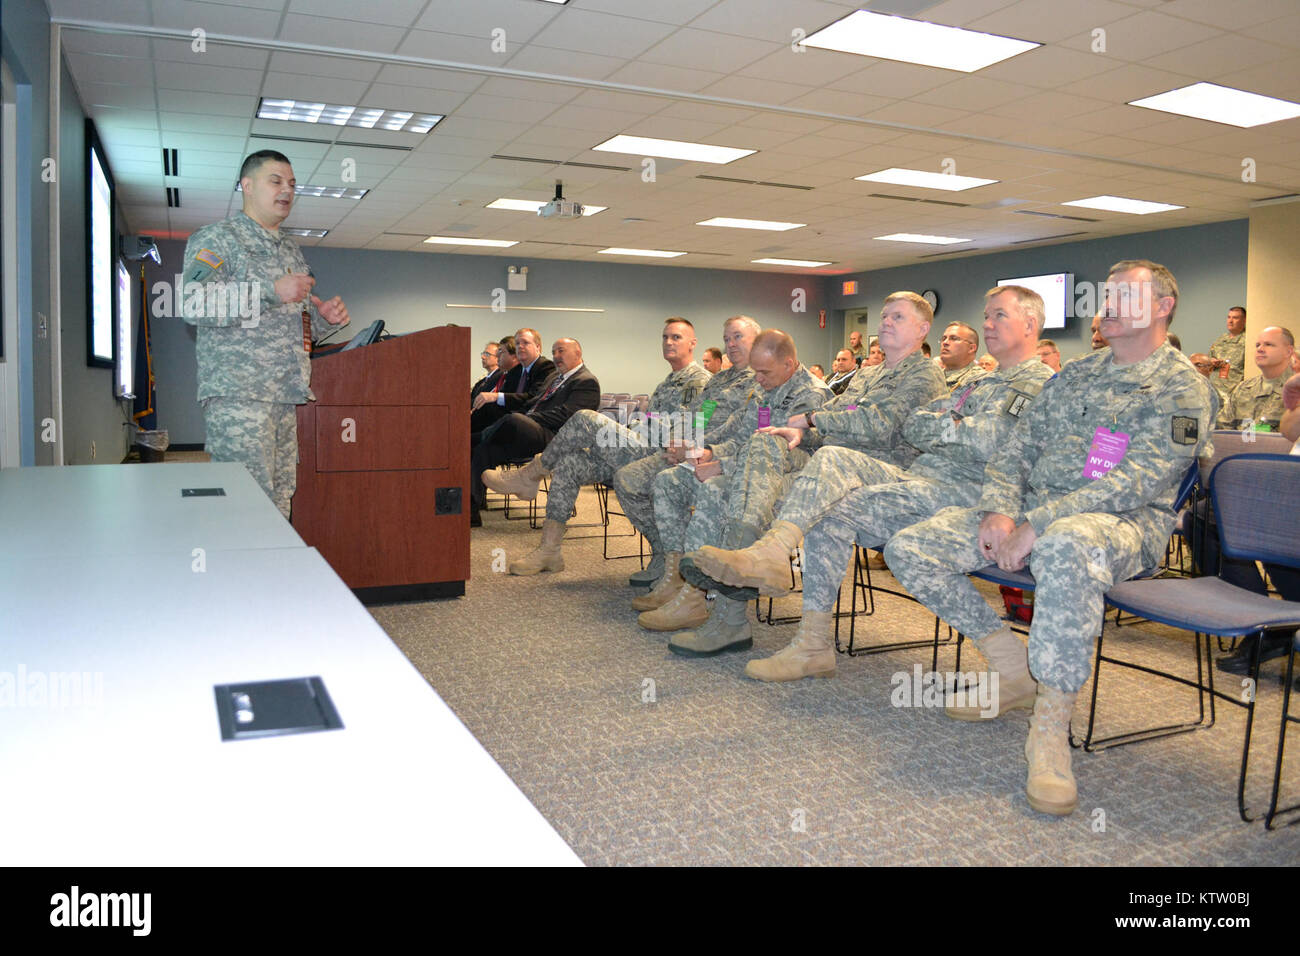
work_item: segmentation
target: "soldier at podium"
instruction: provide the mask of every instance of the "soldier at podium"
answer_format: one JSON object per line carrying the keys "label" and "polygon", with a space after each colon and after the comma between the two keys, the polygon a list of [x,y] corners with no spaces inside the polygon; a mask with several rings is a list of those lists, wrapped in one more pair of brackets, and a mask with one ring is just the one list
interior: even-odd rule
{"label": "soldier at podium", "polygon": [[279,231],[295,200],[295,177],[287,156],[270,149],[249,154],[240,168],[243,210],[223,221],[200,228],[190,236],[184,256],[184,320],[197,326],[198,399],[204,411],[207,449],[213,461],[242,462],[287,519],[296,483],[297,453],[296,406],[314,399],[309,389],[311,341],[321,332],[349,321],[348,310],[338,295],[325,302],[311,292],[316,282],[295,240]]}

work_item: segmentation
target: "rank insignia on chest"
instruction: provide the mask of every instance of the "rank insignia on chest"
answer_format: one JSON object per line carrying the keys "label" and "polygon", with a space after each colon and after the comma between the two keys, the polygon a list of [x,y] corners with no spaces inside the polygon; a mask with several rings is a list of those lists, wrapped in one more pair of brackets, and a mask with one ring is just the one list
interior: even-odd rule
{"label": "rank insignia on chest", "polygon": [[1198,421],[1195,417],[1180,416],[1174,415],[1171,420],[1171,430],[1173,443],[1181,445],[1195,445],[1199,438],[1199,430]]}

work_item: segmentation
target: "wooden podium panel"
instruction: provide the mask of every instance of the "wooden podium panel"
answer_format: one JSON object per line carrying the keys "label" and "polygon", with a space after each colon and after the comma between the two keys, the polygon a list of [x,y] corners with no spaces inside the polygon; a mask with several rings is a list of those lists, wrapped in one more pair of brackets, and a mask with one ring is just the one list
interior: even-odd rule
{"label": "wooden podium panel", "polygon": [[315,546],[348,586],[364,601],[414,600],[463,594],[469,571],[469,459],[468,370],[461,358],[470,350],[470,329],[442,326],[313,360],[311,387],[317,399],[298,408],[299,463],[297,491],[293,500],[293,526],[309,546]]}

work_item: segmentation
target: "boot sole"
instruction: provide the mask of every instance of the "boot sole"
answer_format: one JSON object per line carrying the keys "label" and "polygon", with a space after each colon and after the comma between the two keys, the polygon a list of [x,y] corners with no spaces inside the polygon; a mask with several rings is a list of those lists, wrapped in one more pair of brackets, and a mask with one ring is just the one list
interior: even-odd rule
{"label": "boot sole", "polygon": [[978,709],[970,708],[959,710],[945,706],[944,711],[945,715],[951,719],[967,722],[979,722],[999,719],[1014,710],[1032,710],[1036,695],[1012,702],[999,709],[998,713],[992,716],[985,716]]}
{"label": "boot sole", "polygon": [[545,572],[561,572],[566,568],[562,562],[555,565],[546,565],[536,569],[517,570],[514,566],[508,568],[510,574],[516,576],[529,576]]}
{"label": "boot sole", "polygon": [[661,576],[652,578],[643,578],[629,577],[629,586],[636,588],[653,588],[661,578]]}
{"label": "boot sole", "polygon": [[647,630],[658,632],[673,632],[698,629],[708,620],[708,613],[683,621],[677,621],[661,626],[650,625],[638,620],[638,625]]}
{"label": "boot sole", "polygon": [[1057,816],[1067,816],[1073,813],[1077,807],[1077,798],[1069,804],[1047,802],[1026,794],[1029,805],[1037,812]]}
{"label": "boot sole", "polygon": [[746,676],[756,681],[773,683],[786,682],[791,682],[811,678],[820,678],[825,679],[834,677],[836,672],[834,669],[823,671],[811,672],[799,675],[776,677],[765,677],[756,675],[752,673],[747,669],[745,672]]}
{"label": "boot sole", "polygon": [[760,592],[765,596],[784,596],[790,594],[792,585],[785,583],[784,573],[777,584],[773,584],[769,578],[765,576],[739,574],[723,563],[713,561],[709,555],[701,555],[693,560],[695,567],[702,573],[720,583],[735,589],[747,589],[753,592]]}
{"label": "boot sole", "polygon": [[700,651],[683,647],[671,643],[667,646],[672,653],[688,657],[710,657],[729,652],[747,650],[751,648],[753,643],[752,638],[748,638],[711,651]]}

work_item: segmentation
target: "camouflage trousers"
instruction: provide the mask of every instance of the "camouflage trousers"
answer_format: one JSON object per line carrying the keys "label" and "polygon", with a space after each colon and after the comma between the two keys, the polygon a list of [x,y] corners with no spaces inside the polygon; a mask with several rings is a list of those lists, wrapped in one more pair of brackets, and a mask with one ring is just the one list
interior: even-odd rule
{"label": "camouflage trousers", "polygon": [[657,450],[647,444],[645,436],[589,409],[582,409],[566,422],[542,453],[542,463],[552,472],[547,495],[546,518],[564,524],[570,519],[582,484],[611,481],[617,471],[632,462],[654,454]]}
{"label": "camouflage trousers", "polygon": [[653,502],[654,483],[657,476],[663,471],[675,468],[661,450],[648,455],[621,467],[614,474],[612,483],[624,513],[633,527],[645,537],[654,553],[661,552],[661,539],[658,529]]}
{"label": "camouflage trousers", "polygon": [[[865,548],[878,549],[900,531],[932,517],[945,508],[974,505],[982,489],[977,485],[942,483],[929,478],[908,476],[900,472],[897,477],[855,489],[828,506],[823,516],[807,531],[803,546],[803,607],[812,611],[831,611],[834,607],[838,591],[852,556],[855,543]],[[875,462],[884,468],[899,471],[894,466]],[[796,484],[796,492],[804,477],[802,473]],[[814,462],[823,455],[821,449],[814,458]]]}
{"label": "camouflage trousers", "polygon": [[206,448],[213,461],[242,463],[286,519],[290,518],[291,502],[295,490],[298,450],[296,434],[296,405],[215,397],[202,400],[206,427]]}
{"label": "camouflage trousers", "polygon": [[[691,470],[674,466],[658,473],[653,480],[652,496],[654,519],[663,552],[686,552],[715,542],[710,536],[715,532],[720,535],[720,527],[716,529],[709,522],[721,517],[730,481],[726,475],[719,475],[701,483]],[[703,514],[710,516],[708,520],[695,520]]]}
{"label": "camouflage trousers", "polygon": [[797,475],[782,503],[777,519],[793,523],[806,533],[855,489],[903,480],[905,472],[896,466],[845,447],[837,446],[824,446],[816,451],[809,462]]}
{"label": "camouflage trousers", "polygon": [[[1093,645],[1103,625],[1104,595],[1110,587],[1142,571],[1142,537],[1138,527],[1113,513],[1080,513],[1053,521],[1036,540],[1027,564],[1036,581],[1034,614],[1028,644],[1030,670],[1038,681],[1065,693],[1076,693],[1090,676]],[[896,534],[883,551],[891,571],[914,596],[957,630],[978,641],[1000,629],[1004,623],[965,575],[992,563],[982,555],[977,539],[982,513],[968,508],[948,508],[930,519]]]}

